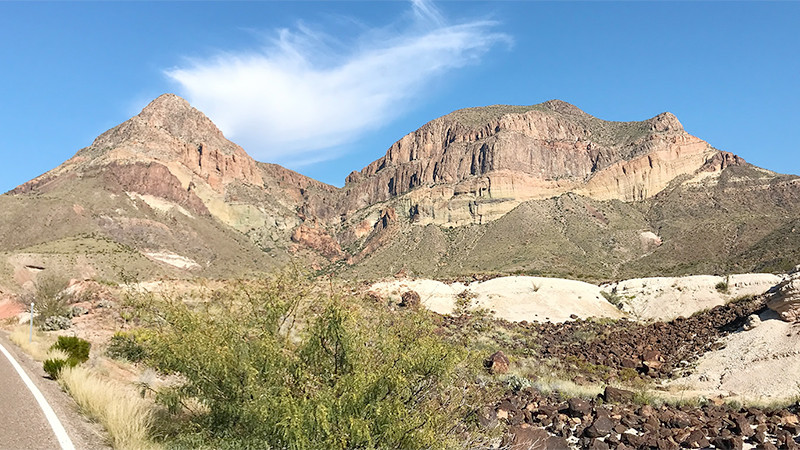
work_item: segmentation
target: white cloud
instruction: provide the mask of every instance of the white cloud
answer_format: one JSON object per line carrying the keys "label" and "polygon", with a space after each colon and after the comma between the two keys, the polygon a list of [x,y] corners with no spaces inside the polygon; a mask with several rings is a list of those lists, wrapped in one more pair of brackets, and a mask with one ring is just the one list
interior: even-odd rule
{"label": "white cloud", "polygon": [[497,25],[488,21],[475,21],[453,24],[447,22],[433,4],[425,0],[412,0],[410,13],[403,22],[381,29],[365,29],[352,42],[344,43],[301,24],[293,30],[283,29],[263,48],[255,52],[224,53],[167,71],[168,76],[179,83],[187,100],[210,117],[228,137],[244,147],[255,158],[265,161],[280,161],[295,166],[337,157],[329,150],[351,141],[364,132],[384,125],[411,106],[412,100],[423,93],[428,82],[446,72],[475,62],[494,45],[511,40],[505,35],[491,30]]}

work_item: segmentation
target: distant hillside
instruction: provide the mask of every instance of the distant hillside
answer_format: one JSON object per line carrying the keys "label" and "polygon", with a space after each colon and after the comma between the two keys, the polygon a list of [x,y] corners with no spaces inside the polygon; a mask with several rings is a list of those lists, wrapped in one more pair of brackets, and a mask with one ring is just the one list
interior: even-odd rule
{"label": "distant hillside", "polygon": [[124,273],[139,277],[243,276],[272,270],[291,262],[354,277],[380,277],[402,272],[430,277],[455,277],[479,273],[527,273],[602,280],[657,275],[785,270],[800,262],[800,238],[796,237],[800,210],[799,179],[758,168],[687,133],[673,114],[665,113],[641,122],[607,122],[556,99],[534,106],[496,106],[464,109],[434,120],[395,143],[383,157],[348,177],[344,188],[337,189],[281,167],[254,161],[242,148],[227,140],[210,120],[179,97],[168,94],[155,99],[141,113],[98,137],[95,142],[55,169],[0,197],[0,285],[22,285],[43,269],[59,269],[75,276],[114,280]]}

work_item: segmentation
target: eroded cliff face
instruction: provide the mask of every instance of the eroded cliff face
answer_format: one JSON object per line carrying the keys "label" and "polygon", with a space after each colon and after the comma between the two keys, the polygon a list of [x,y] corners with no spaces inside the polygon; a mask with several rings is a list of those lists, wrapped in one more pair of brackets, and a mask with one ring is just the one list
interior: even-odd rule
{"label": "eroded cliff face", "polygon": [[152,101],[140,114],[100,135],[91,146],[81,151],[72,159],[79,163],[84,161],[94,164],[101,164],[108,160],[123,161],[150,159],[167,163],[179,163],[219,192],[223,192],[225,185],[235,181],[242,181],[257,185],[263,181],[256,163],[241,147],[227,140],[212,121],[181,98],[171,94],[165,94]]}
{"label": "eroded cliff face", "polygon": [[[709,162],[719,158],[720,152],[700,139],[688,134],[674,115],[667,112],[642,122],[608,122],[595,118],[564,102],[556,100],[528,107],[498,106],[461,110],[430,122],[393,145],[384,157],[348,177],[341,201],[341,208],[346,215],[392,199],[409,218],[420,224],[461,225],[495,220],[521,203],[530,200],[547,198],[567,192],[575,192],[599,200],[638,201],[654,196],[679,176],[694,174],[702,168],[716,170]],[[744,163],[737,158],[730,163]]]}

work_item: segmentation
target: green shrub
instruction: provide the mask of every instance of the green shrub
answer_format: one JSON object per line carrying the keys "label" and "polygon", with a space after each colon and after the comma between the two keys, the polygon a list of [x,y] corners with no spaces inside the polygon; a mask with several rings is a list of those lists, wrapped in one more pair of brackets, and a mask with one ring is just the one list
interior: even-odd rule
{"label": "green shrub", "polygon": [[145,343],[147,360],[162,372],[180,375],[185,383],[160,392],[158,399],[176,414],[184,403],[203,404],[202,412],[190,413],[184,427],[165,431],[168,447],[339,449],[354,448],[440,448],[450,446],[467,412],[462,391],[453,380],[464,368],[458,365],[465,355],[438,336],[429,313],[422,311],[394,311],[354,299],[325,299],[312,293],[295,278],[279,279],[249,285],[244,289],[215,294],[214,301],[194,310],[181,301],[167,301],[158,306],[158,328],[151,340]]}
{"label": "green shrub", "polygon": [[73,297],[66,292],[69,283],[66,278],[54,274],[44,273],[37,277],[32,291],[22,296],[20,300],[25,306],[27,310],[32,302],[37,316],[36,320],[40,327],[44,324],[46,320],[52,317],[68,317],[69,313],[69,306]]}
{"label": "green shrub", "polygon": [[91,345],[88,341],[72,336],[59,336],[56,343],[51,346],[51,350],[61,350],[68,354],[70,360],[75,360],[77,364],[72,364],[73,366],[88,360],[90,351]]}
{"label": "green shrub", "polygon": [[144,340],[142,332],[116,332],[111,338],[107,349],[107,353],[111,358],[126,360],[132,362],[138,362],[143,360],[145,356],[145,347],[140,343]]}
{"label": "green shrub", "polygon": [[56,380],[58,379],[63,368],[67,366],[71,367],[75,367],[78,363],[78,361],[72,358],[67,359],[57,358],[52,358],[44,361],[43,365],[43,369],[48,375],[51,379]]}
{"label": "green shrub", "polygon": [[601,291],[601,295],[610,303],[619,309],[622,309],[624,305],[623,300],[619,295],[614,292]]}

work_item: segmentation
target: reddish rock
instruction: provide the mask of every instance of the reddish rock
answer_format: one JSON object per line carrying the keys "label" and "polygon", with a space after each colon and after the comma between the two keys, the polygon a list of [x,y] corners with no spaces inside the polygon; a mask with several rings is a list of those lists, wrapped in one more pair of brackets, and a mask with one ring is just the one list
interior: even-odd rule
{"label": "reddish rock", "polygon": [[555,449],[556,447],[548,446],[548,441],[550,437],[549,433],[542,428],[514,426],[508,432],[504,448],[511,450],[544,450]]}
{"label": "reddish rock", "polygon": [[632,402],[634,398],[635,394],[634,392],[622,389],[615,388],[611,386],[606,386],[603,395],[603,401],[610,403],[621,403]]}
{"label": "reddish rock", "polygon": [[567,403],[568,403],[568,414],[573,417],[581,417],[590,415],[592,411],[592,405],[588,401],[578,398],[570,398]]}
{"label": "reddish rock", "polygon": [[508,372],[510,365],[510,361],[502,351],[498,351],[493,354],[486,360],[484,364],[491,374],[504,374]]}
{"label": "reddish rock", "polygon": [[611,433],[615,424],[609,417],[605,416],[598,416],[591,425],[584,430],[584,436],[591,438],[595,438],[604,437]]}
{"label": "reddish rock", "polygon": [[341,259],[343,254],[338,242],[333,238],[323,229],[317,226],[312,227],[305,225],[300,225],[292,232],[291,239],[293,241],[318,252],[327,258],[332,260]]}

